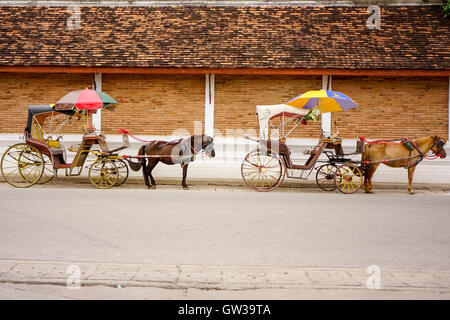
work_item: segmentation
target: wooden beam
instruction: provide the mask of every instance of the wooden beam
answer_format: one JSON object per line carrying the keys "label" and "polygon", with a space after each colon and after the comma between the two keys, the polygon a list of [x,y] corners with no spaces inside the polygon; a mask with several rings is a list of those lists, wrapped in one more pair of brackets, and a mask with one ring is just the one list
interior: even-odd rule
{"label": "wooden beam", "polygon": [[312,69],[264,68],[160,68],[138,67],[83,67],[37,66],[0,66],[0,72],[25,73],[116,73],[139,74],[222,74],[245,75],[321,75],[325,74],[332,75],[355,76],[446,76],[450,76],[450,69],[443,70],[403,69],[327,69]]}

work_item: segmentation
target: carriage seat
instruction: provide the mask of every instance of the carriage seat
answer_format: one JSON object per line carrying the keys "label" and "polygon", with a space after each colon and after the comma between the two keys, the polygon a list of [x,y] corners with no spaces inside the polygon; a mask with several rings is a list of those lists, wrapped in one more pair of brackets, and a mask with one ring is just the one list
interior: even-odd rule
{"label": "carriage seat", "polygon": [[292,169],[307,170],[311,169],[315,164],[317,160],[327,145],[327,142],[323,141],[319,141],[319,143],[311,152],[311,154],[305,165],[298,165],[292,164]]}
{"label": "carriage seat", "polygon": [[125,149],[129,147],[129,139],[127,134],[122,133],[123,143],[122,145],[118,147],[113,149],[109,149],[109,147],[106,141],[106,139],[104,135],[100,135],[98,141],[98,143],[102,152],[107,153],[115,153],[121,150]]}

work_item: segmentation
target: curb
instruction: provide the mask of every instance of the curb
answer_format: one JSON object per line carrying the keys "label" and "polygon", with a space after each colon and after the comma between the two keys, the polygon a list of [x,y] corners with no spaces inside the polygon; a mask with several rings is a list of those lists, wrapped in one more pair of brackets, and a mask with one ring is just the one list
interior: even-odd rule
{"label": "curb", "polygon": [[[188,184],[190,187],[211,188],[237,188],[252,191],[245,183],[242,179],[215,179],[193,178],[188,178]],[[284,181],[276,190],[292,191],[308,189],[314,191],[326,193],[317,186],[315,181],[310,180],[304,181]],[[83,186],[91,186],[87,177],[80,176],[76,177],[60,177],[42,186],[37,185],[32,187],[50,187],[66,185]],[[418,183],[413,185],[413,189],[417,191],[446,192],[450,192],[450,184]],[[399,190],[407,192],[407,183],[377,182],[373,184],[374,190]],[[181,178],[157,178],[157,186],[181,187]],[[119,188],[133,188],[141,185],[144,189],[144,183],[142,177],[128,177],[127,182]],[[8,185],[7,184],[0,175],[0,184]],[[362,187],[358,193],[363,193]],[[338,193],[338,191],[333,191]]]}
{"label": "curb", "polygon": [[[0,283],[54,285],[67,286],[69,276],[77,275],[75,270],[80,270],[80,278],[81,286],[92,286],[153,287],[172,289],[186,289],[190,288],[201,289],[232,290],[265,289],[362,289],[369,290],[366,283],[371,274],[362,268],[335,268],[232,266],[182,265],[124,264],[114,263],[59,262],[37,261],[0,260]],[[450,292],[450,271],[428,270],[402,270],[380,269],[380,290],[430,290],[444,292]]]}

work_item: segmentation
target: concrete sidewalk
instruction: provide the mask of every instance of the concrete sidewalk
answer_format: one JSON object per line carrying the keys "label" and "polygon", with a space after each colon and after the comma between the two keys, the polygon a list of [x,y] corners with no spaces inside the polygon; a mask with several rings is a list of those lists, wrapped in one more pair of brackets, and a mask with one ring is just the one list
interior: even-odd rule
{"label": "concrete sidewalk", "polygon": [[[213,179],[203,178],[188,178],[187,181],[190,190],[236,190],[252,192],[256,192],[249,188],[242,179],[235,179],[217,178]],[[314,180],[300,180],[287,179],[277,188],[270,192],[308,192],[329,194],[332,193],[340,193],[338,190],[327,192],[319,188]],[[59,177],[43,185],[36,185],[31,188],[94,188],[90,183],[86,174],[78,177]],[[413,183],[414,192],[422,194],[450,193],[450,183],[441,184],[433,183]],[[407,193],[407,183],[385,182],[373,183],[374,192],[379,193]],[[157,183],[157,189],[178,189],[182,190],[181,183],[181,177],[166,177],[162,178],[155,178]],[[130,175],[126,183],[118,187],[114,187],[114,189],[146,189],[143,178],[136,175]],[[6,183],[0,175],[0,187],[9,188],[13,188]],[[357,193],[364,193],[362,187]]]}
{"label": "concrete sidewalk", "polygon": [[[127,264],[109,263],[65,262],[43,261],[0,260],[0,283],[11,284],[67,285],[69,276],[73,277],[77,275],[75,270],[79,270],[81,286],[140,287],[151,287],[171,289],[206,289],[229,290],[264,289],[306,289],[310,290],[327,289],[354,289],[369,290],[367,282],[373,271],[369,273],[365,269],[355,268],[280,267],[240,266],[177,265]],[[436,291],[442,293],[450,294],[450,270],[400,270],[380,269],[380,288],[371,290],[403,290]]]}

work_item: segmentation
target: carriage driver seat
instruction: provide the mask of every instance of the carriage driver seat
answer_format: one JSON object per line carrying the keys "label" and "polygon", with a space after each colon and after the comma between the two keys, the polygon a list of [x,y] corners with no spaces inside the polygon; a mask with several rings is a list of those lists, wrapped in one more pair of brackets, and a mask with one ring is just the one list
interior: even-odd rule
{"label": "carriage driver seat", "polygon": [[129,141],[128,134],[121,132],[123,141],[122,145],[116,148],[110,150],[108,145],[106,141],[106,137],[102,134],[101,133],[98,137],[98,143],[102,152],[110,154],[113,153],[115,153],[121,150],[125,149],[129,147]]}

